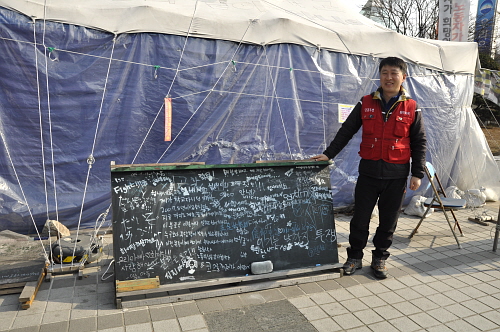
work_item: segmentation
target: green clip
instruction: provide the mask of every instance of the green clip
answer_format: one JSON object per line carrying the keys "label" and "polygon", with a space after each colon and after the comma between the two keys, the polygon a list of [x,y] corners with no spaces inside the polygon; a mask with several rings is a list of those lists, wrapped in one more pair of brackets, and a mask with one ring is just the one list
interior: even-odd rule
{"label": "green clip", "polygon": [[153,67],[157,70],[161,67],[157,65],[156,65]]}
{"label": "green clip", "polygon": [[53,47],[47,47],[47,50],[50,52],[54,51],[55,48]]}

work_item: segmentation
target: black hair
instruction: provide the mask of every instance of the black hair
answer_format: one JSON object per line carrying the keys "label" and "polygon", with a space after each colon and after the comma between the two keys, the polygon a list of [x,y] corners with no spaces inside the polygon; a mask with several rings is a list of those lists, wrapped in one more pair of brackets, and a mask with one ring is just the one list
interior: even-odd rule
{"label": "black hair", "polygon": [[384,66],[391,66],[400,68],[404,75],[407,75],[407,64],[401,59],[397,57],[388,57],[383,59],[380,63],[379,68],[379,72],[381,71]]}

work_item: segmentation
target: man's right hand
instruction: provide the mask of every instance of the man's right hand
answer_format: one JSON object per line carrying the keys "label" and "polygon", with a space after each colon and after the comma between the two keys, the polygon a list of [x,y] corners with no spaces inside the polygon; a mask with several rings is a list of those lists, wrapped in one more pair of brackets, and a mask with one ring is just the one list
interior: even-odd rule
{"label": "man's right hand", "polygon": [[310,158],[311,160],[318,161],[328,161],[329,159],[326,155],[322,154],[318,155],[317,155]]}

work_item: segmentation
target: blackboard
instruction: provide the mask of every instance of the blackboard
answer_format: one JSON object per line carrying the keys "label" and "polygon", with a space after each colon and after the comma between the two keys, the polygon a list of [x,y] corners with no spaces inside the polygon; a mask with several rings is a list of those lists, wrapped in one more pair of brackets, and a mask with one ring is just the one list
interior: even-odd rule
{"label": "blackboard", "polygon": [[271,260],[275,271],[338,263],[337,243],[330,186],[329,162],[300,162],[211,165],[153,166],[116,165],[111,168],[112,215],[113,231],[113,248],[115,263],[115,279],[119,281],[160,277],[160,284],[185,282],[247,275],[251,273],[250,263]]}

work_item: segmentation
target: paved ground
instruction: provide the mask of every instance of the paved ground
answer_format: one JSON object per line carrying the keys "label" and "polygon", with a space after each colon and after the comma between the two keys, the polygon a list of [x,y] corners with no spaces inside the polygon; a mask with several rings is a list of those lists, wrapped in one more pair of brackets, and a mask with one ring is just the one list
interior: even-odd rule
{"label": "paved ground", "polygon": [[[95,331],[117,332],[148,331],[351,331],[365,332],[418,331],[500,331],[500,251],[492,252],[495,224],[484,226],[468,221],[468,217],[486,213],[496,219],[498,214],[498,201],[476,211],[466,210],[456,213],[465,236],[459,238],[463,247],[459,250],[442,212],[436,212],[424,221],[418,234],[411,240],[406,239],[417,223],[418,217],[402,215],[389,261],[391,278],[380,281],[371,276],[369,264],[371,246],[366,249],[365,267],[352,276],[263,291],[172,304],[120,309],[115,309],[112,278],[102,280],[110,258],[106,257],[85,269],[85,276],[81,281],[74,275],[58,275],[50,282],[44,283],[32,307],[27,310],[20,309],[18,303],[19,295],[0,295],[0,331],[38,331],[42,332]],[[348,215],[337,215],[336,225],[340,245],[347,246]],[[340,262],[345,261],[345,248],[340,248]]]}

